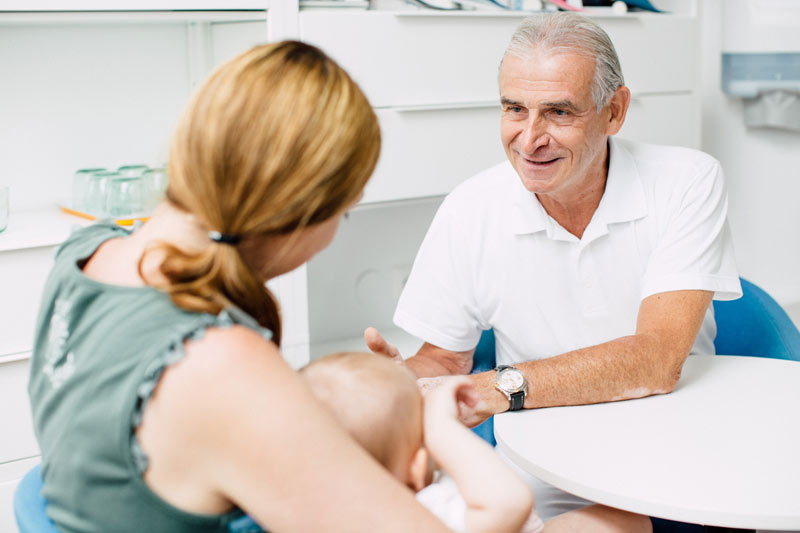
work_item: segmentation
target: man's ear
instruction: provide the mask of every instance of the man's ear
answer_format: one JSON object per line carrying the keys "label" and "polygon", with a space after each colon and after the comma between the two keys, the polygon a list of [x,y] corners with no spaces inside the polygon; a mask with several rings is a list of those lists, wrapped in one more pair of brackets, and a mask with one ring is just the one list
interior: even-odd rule
{"label": "man's ear", "polygon": [[409,465],[408,479],[412,489],[417,493],[431,483],[433,470],[429,465],[429,455],[426,448],[420,447],[415,453]]}
{"label": "man's ear", "polygon": [[612,135],[618,133],[624,123],[625,117],[630,104],[631,98],[630,90],[625,86],[620,86],[612,96],[607,106],[610,112],[609,121],[606,127],[606,135]]}

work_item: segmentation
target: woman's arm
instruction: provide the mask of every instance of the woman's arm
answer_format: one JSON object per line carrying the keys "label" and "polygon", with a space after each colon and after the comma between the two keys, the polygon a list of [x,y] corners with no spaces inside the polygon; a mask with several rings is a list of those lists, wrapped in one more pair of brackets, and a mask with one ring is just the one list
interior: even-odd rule
{"label": "woman's arm", "polygon": [[480,399],[470,379],[465,376],[444,378],[441,385],[429,392],[425,397],[424,429],[426,446],[437,463],[456,483],[466,503],[466,531],[472,533],[480,532],[519,531],[533,509],[533,497],[529,488],[495,452],[492,448],[459,422],[459,405],[464,409],[474,409]]}
{"label": "woman's arm", "polygon": [[151,461],[146,480],[157,493],[182,509],[216,513],[235,503],[268,530],[285,532],[328,531],[368,532],[446,531],[445,527],[416,501],[410,490],[399,483],[359,446],[316,401],[307,386],[281,358],[277,347],[247,328],[210,329],[202,340],[187,343],[186,358],[166,371],[146,412],[139,438]]}

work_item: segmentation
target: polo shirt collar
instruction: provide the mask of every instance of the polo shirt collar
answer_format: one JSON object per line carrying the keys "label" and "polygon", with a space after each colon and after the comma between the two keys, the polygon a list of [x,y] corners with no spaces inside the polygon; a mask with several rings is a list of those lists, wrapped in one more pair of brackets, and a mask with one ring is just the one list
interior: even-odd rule
{"label": "polo shirt collar", "polygon": [[[645,216],[648,211],[644,192],[638,170],[631,154],[621,143],[610,137],[609,142],[610,162],[607,183],[603,196],[583,237],[584,242],[606,234],[608,224],[632,221]],[[520,179],[516,179],[517,194],[512,207],[511,218],[513,234],[528,234],[546,230],[558,225],[547,213],[534,194],[524,188]],[[547,234],[553,234],[552,228]]]}

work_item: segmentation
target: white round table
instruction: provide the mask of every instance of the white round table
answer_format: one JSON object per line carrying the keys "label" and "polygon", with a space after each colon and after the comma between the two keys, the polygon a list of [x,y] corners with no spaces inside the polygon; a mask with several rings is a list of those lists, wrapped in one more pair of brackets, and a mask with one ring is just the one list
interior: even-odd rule
{"label": "white round table", "polygon": [[800,362],[751,357],[698,355],[687,358],[678,386],[671,394],[603,404],[537,409],[497,415],[494,423],[498,447],[522,468],[546,482],[588,500],[655,517],[716,526],[753,529],[800,530]]}

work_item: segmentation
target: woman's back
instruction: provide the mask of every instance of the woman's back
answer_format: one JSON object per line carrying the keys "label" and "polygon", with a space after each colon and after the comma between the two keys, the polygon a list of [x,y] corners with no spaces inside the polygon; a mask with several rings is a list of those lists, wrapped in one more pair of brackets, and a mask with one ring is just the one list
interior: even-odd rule
{"label": "woman's back", "polygon": [[226,531],[227,523],[242,513],[232,512],[218,517],[193,515],[175,509],[155,495],[141,479],[148,462],[134,435],[144,408],[164,369],[184,357],[183,340],[201,336],[207,327],[240,323],[261,331],[251,318],[236,310],[216,315],[183,311],[175,306],[166,294],[147,286],[132,287],[100,283],[83,274],[80,263],[90,257],[100,245],[109,239],[127,235],[127,231],[101,224],[77,232],[61,247],[45,290],[38,323],[29,387],[37,435],[43,454],[44,495],[48,502],[48,512],[64,531]]}

